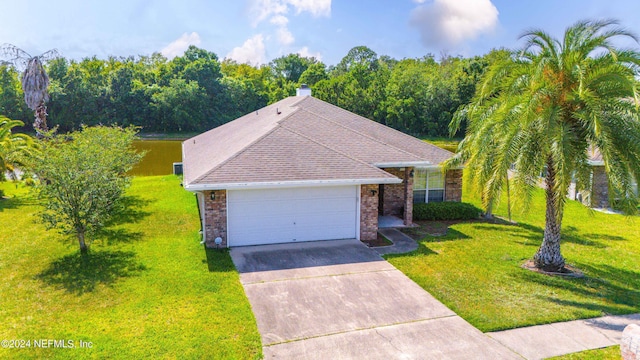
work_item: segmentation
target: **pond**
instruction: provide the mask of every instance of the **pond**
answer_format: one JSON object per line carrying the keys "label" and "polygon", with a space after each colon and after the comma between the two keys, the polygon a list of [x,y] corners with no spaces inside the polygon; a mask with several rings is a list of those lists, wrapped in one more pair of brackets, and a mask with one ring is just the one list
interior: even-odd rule
{"label": "pond", "polygon": [[173,163],[182,161],[181,147],[182,141],[164,140],[136,140],[133,144],[137,151],[146,151],[146,154],[142,160],[131,172],[132,175],[140,176],[163,175],[173,174]]}

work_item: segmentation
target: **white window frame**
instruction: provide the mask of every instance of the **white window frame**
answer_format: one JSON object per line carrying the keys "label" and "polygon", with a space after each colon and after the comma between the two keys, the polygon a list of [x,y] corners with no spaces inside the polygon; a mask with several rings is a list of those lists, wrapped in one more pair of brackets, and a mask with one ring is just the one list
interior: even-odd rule
{"label": "white window frame", "polygon": [[[424,203],[429,203],[429,192],[433,190],[434,191],[442,191],[442,199],[439,201],[432,201],[435,202],[444,202],[445,196],[445,177],[440,168],[415,168],[416,173],[419,169],[421,171],[425,171],[426,176],[425,177],[425,188],[416,188],[415,186],[416,182],[414,177],[414,187],[413,189],[414,195],[416,190],[419,191],[425,191]],[[436,173],[437,171],[442,177],[442,188],[429,188],[429,178],[430,173]],[[414,197],[415,200],[415,194]]]}

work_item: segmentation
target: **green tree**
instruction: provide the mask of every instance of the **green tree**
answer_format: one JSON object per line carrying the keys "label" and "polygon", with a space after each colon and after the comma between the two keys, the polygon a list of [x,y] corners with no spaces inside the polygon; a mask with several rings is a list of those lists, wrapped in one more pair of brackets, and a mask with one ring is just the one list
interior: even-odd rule
{"label": "green tree", "polygon": [[588,150],[598,148],[602,154],[609,181],[610,193],[620,197],[619,205],[628,213],[637,213],[638,198],[634,191],[634,179],[640,179],[640,125],[637,112],[638,97],[636,77],[640,62],[640,53],[616,48],[612,42],[614,38],[621,37],[636,39],[634,35],[620,28],[616,21],[581,21],[567,29],[561,41],[540,30],[527,32],[522,36],[526,41],[525,47],[508,58],[496,61],[486,73],[471,103],[458,113],[451,127],[454,132],[464,118],[468,121],[466,136],[459,146],[459,152],[449,165],[466,163],[468,176],[476,188],[481,188],[485,207],[489,208],[496,201],[505,181],[508,169],[513,165],[516,173],[510,182],[517,198],[524,199],[526,205],[537,183],[538,176],[545,169],[546,220],[542,244],[534,256],[535,267],[550,271],[561,271],[565,264],[560,247],[563,212],[567,191],[573,175],[581,185],[588,184],[590,169],[588,161]]}
{"label": "green tree", "polygon": [[12,120],[4,116],[0,116],[0,181],[4,180],[6,171],[13,173],[16,166],[24,166],[29,156],[34,154],[35,147],[32,138],[25,134],[12,133],[12,129],[16,127],[20,127],[24,125],[23,121],[16,120]]}
{"label": "green tree", "polygon": [[81,253],[87,253],[91,242],[91,236],[105,224],[120,205],[124,191],[131,181],[127,173],[142,158],[143,154],[137,153],[132,145],[136,133],[135,128],[99,127],[85,127],[80,131],[64,135],[57,135],[41,143],[42,155],[34,157],[34,171],[40,181],[36,188],[41,199],[44,209],[41,214],[41,218],[50,229],[55,228],[66,234],[73,234],[77,238]]}

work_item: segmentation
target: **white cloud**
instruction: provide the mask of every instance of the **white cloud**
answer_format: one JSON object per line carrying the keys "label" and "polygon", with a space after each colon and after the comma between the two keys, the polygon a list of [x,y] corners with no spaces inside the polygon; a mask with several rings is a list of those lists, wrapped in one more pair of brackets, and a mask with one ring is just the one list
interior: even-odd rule
{"label": "white cloud", "polygon": [[263,35],[262,34],[258,34],[244,42],[242,46],[234,48],[226,57],[234,60],[240,63],[247,63],[255,66],[266,63],[266,54]]}
{"label": "white cloud", "polygon": [[[418,6],[412,11],[410,23],[420,31],[422,41],[425,46],[455,46],[467,40],[475,38],[481,34],[492,31],[498,23],[498,10],[490,0],[433,0],[426,4]],[[427,0],[413,0],[421,5]]]}
{"label": "white cloud", "polygon": [[276,32],[277,38],[279,43],[284,46],[290,45],[296,40],[288,27],[289,19],[287,15],[291,9],[297,15],[306,12],[315,17],[330,16],[331,12],[331,0],[252,0],[250,15],[252,18],[252,26],[256,27],[262,22],[269,19],[269,22],[277,27]]}
{"label": "white cloud", "polygon": [[323,60],[322,59],[322,57],[321,53],[317,52],[312,54],[306,46],[298,50],[297,54],[301,55],[300,56],[309,58],[313,57],[319,61]]}
{"label": "white cloud", "polygon": [[308,12],[317,17],[322,16],[330,16],[331,12],[331,0],[288,0],[284,1],[292,5],[295,9],[297,14],[300,14],[302,12]]}
{"label": "white cloud", "polygon": [[282,15],[275,15],[277,16],[273,16],[270,20],[270,23],[280,26],[285,26],[287,25],[289,21],[288,18]]}
{"label": "white cloud", "polygon": [[285,46],[290,45],[295,41],[295,39],[291,32],[285,27],[281,27],[277,30],[277,34],[278,42],[281,44]]}
{"label": "white cloud", "polygon": [[184,33],[181,37],[171,43],[161,50],[161,54],[169,59],[171,59],[177,56],[181,56],[184,52],[191,45],[200,45],[201,41],[199,34],[193,31],[191,34]]}

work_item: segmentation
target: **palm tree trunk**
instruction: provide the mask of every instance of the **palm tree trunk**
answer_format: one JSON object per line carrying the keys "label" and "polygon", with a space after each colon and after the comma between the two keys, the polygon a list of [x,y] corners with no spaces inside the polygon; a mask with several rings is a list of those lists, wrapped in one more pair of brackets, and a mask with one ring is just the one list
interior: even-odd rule
{"label": "palm tree trunk", "polygon": [[543,242],[534,257],[534,263],[536,267],[545,271],[554,272],[559,272],[564,268],[565,262],[560,249],[562,212],[561,205],[557,203],[562,200],[556,196],[563,196],[554,194],[555,176],[555,171],[551,161],[547,161],[547,165],[548,171],[545,180],[546,187],[545,191],[546,199],[546,216]]}
{"label": "palm tree trunk", "polygon": [[42,138],[44,133],[48,132],[48,127],[46,122],[47,118],[47,109],[43,100],[36,109],[35,114],[35,120],[33,125],[38,137]]}

